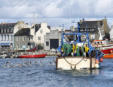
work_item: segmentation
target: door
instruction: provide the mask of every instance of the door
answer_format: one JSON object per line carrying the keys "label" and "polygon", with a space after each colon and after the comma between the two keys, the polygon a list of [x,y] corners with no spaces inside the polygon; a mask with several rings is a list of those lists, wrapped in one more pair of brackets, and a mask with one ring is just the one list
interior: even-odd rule
{"label": "door", "polygon": [[59,45],[59,40],[57,39],[50,39],[50,49],[55,48],[53,49],[57,49]]}

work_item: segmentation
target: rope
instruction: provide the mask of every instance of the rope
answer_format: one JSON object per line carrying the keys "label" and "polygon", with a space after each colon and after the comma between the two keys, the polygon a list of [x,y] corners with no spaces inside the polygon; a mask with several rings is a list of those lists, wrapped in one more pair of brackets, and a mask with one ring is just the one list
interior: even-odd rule
{"label": "rope", "polygon": [[[64,60],[70,65],[72,70],[75,70],[77,65],[84,60],[84,51],[83,54],[83,58],[75,64],[70,63],[68,60],[67,61],[64,55]],[[74,69],[71,67],[74,66]],[[83,45],[84,47],[84,42]]]}
{"label": "rope", "polygon": [[[72,70],[75,70],[77,65],[84,60],[84,55],[83,58],[75,64],[70,63],[68,60],[67,61],[65,57],[63,57],[66,62],[70,65]],[[71,67],[74,66],[74,69]]]}

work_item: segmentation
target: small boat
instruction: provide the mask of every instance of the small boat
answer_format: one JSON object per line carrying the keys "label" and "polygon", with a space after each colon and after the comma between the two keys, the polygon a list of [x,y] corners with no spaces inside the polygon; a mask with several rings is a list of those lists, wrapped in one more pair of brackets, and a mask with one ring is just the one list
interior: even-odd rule
{"label": "small boat", "polygon": [[94,40],[92,45],[94,46],[92,47],[95,47],[99,49],[99,51],[100,49],[102,53],[103,52],[105,54],[111,54],[113,51],[113,43],[109,43],[108,41],[102,40]]}
{"label": "small boat", "polygon": [[105,54],[103,58],[106,59],[113,59],[113,54],[106,54],[106,56]]}
{"label": "small boat", "polygon": [[112,53],[113,49],[113,47],[108,47],[110,48],[104,47],[106,48],[102,47],[105,48],[100,50],[105,54],[109,54]]}
{"label": "small boat", "polygon": [[18,58],[45,58],[46,56],[46,54],[33,54],[35,55],[31,54],[26,54],[18,56]]}

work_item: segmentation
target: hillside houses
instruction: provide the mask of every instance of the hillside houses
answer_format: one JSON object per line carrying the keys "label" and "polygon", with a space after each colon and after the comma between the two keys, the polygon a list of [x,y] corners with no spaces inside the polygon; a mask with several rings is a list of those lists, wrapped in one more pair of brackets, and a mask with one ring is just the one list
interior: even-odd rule
{"label": "hillside houses", "polygon": [[[33,48],[38,47],[39,45],[43,47],[45,51],[46,50],[57,49],[61,44],[61,36],[62,32],[70,33],[71,32],[78,32],[78,28],[66,29],[61,28],[63,27],[51,27],[46,23],[42,23],[38,24],[28,25],[28,24],[21,21],[20,22],[14,23],[1,23],[0,26],[0,47],[2,51],[2,49],[17,50],[29,50]],[[101,19],[103,20],[93,20],[89,21],[85,20],[80,20],[82,21],[78,22],[80,32],[86,33],[90,33],[89,34],[91,40],[97,39],[102,40],[100,39],[108,38],[109,32],[110,30],[106,19]],[[68,37],[68,38],[72,39],[69,37]]]}

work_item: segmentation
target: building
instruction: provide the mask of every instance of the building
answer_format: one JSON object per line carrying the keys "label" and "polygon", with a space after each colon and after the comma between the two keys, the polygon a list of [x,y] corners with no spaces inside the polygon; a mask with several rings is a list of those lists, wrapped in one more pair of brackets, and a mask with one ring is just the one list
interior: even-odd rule
{"label": "building", "polygon": [[[80,32],[88,32],[90,37],[90,39],[94,40],[92,39],[96,39],[99,40],[97,39],[101,40],[108,34],[109,34],[110,29],[109,28],[108,24],[107,23],[107,19],[106,18],[102,20],[92,21],[85,21],[84,19],[79,22],[78,22],[80,30]],[[76,27],[75,31],[78,32],[78,30]]]}
{"label": "building", "polygon": [[110,34],[110,38],[113,42],[113,25],[111,27]]}
{"label": "building", "polygon": [[15,33],[14,36],[14,50],[31,50],[29,49],[33,48],[34,44],[32,42],[31,44],[32,36],[31,34],[30,36],[30,28],[22,28],[22,29]]}
{"label": "building", "polygon": [[18,33],[18,29],[19,31],[22,27],[23,28],[29,27],[29,25],[23,22],[18,22],[16,23],[1,23],[0,26],[0,50],[2,51],[6,50],[7,52],[7,49],[12,50],[13,50],[14,46],[14,35],[17,31]]}
{"label": "building", "polygon": [[48,33],[50,32],[50,26],[47,25],[47,23],[42,23],[40,24],[36,24],[31,27],[31,35],[33,35],[33,40],[37,46],[38,45],[41,44],[43,47],[44,45],[44,36]]}
{"label": "building", "polygon": [[13,33],[14,28],[16,24],[17,23],[1,23],[0,26],[0,50],[3,51],[7,51],[7,49],[11,50],[9,49],[13,47],[14,40]]}
{"label": "building", "polygon": [[31,28],[31,26],[26,23],[22,22],[24,21],[19,21],[16,23],[16,27],[15,25],[13,32],[14,34],[23,28]]}
{"label": "building", "polygon": [[50,33],[48,33],[46,34],[44,40],[45,40],[44,43],[45,41],[44,46],[45,51],[46,50],[57,49],[61,44],[61,32],[60,32],[57,30],[51,30]]}
{"label": "building", "polygon": [[51,30],[56,30],[60,31],[64,31],[66,30],[62,27],[51,27]]}

